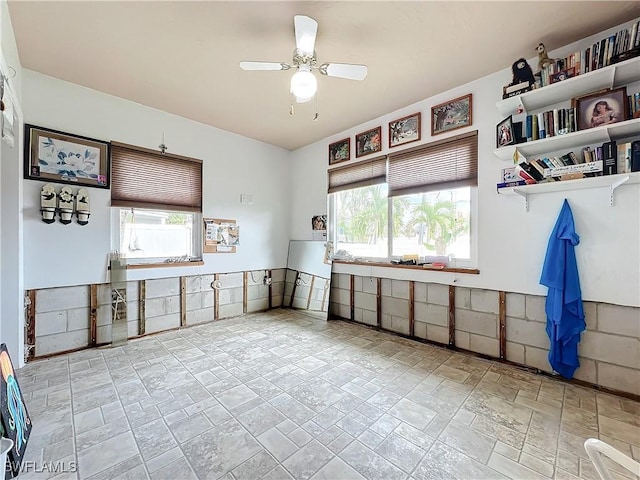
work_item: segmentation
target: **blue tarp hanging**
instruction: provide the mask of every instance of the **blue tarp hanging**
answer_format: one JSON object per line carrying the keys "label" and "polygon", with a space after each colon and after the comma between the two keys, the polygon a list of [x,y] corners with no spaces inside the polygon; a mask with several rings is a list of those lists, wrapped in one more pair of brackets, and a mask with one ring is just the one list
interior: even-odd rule
{"label": "blue tarp hanging", "polygon": [[580,338],[580,333],[586,328],[583,309],[578,271],[574,247],[579,244],[580,238],[576,232],[572,212],[567,200],[565,199],[557,221],[549,239],[548,245],[543,267],[540,283],[548,287],[548,291],[545,308],[547,319],[546,330],[550,340],[549,362],[553,369],[565,378],[572,378],[575,371],[579,366],[577,348]]}

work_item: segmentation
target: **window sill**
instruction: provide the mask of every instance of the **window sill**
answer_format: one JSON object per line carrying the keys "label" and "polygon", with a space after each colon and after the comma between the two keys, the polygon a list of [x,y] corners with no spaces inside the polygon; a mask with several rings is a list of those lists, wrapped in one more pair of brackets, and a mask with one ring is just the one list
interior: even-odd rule
{"label": "window sill", "polygon": [[461,268],[447,267],[441,268],[418,265],[400,265],[387,262],[357,261],[337,260],[333,260],[333,263],[351,265],[371,266],[391,268],[406,269],[443,272],[469,274],[478,274],[480,273],[478,269],[468,268]]}
{"label": "window sill", "polygon": [[131,264],[127,264],[126,267],[127,270],[141,269],[154,268],[166,268],[179,267],[200,266],[204,265],[204,261],[192,261],[188,262],[171,262],[153,263]]}

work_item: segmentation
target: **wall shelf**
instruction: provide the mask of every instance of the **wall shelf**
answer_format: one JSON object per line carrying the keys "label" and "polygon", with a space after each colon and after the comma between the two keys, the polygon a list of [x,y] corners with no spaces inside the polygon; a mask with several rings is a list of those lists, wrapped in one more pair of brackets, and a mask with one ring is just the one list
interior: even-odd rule
{"label": "wall shelf", "polygon": [[612,140],[616,140],[636,135],[640,135],[640,118],[639,118],[613,124],[579,131],[563,135],[559,135],[529,142],[499,148],[494,150],[494,154],[502,160],[512,160],[516,149],[526,158],[560,150],[586,146],[593,144],[600,144]]}
{"label": "wall shelf", "polygon": [[522,105],[525,111],[529,112],[570,99],[570,98],[583,95],[606,88],[613,88],[627,84],[631,82],[640,80],[640,56],[590,72],[553,84],[496,102],[496,106],[501,115],[505,117],[516,113],[518,106]]}
{"label": "wall shelf", "polygon": [[524,200],[524,205],[525,211],[528,211],[528,196],[532,194],[541,194],[553,192],[574,190],[596,188],[604,188],[608,187],[610,190],[610,206],[614,206],[614,192],[619,186],[623,185],[640,184],[640,172],[629,173],[612,175],[571,180],[543,183],[498,189],[498,194],[509,196],[521,196]]}

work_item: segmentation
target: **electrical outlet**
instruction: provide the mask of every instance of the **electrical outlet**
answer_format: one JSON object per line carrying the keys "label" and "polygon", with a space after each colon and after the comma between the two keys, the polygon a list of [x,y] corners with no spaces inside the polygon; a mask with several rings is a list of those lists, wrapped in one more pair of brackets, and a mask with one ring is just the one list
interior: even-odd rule
{"label": "electrical outlet", "polygon": [[241,194],[240,197],[240,203],[243,204],[252,205],[253,203],[253,195],[251,194]]}

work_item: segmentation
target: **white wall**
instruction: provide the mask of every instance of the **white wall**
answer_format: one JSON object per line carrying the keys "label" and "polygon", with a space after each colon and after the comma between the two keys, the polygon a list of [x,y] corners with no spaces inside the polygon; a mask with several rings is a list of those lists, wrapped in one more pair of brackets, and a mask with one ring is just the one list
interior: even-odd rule
{"label": "white wall", "polygon": [[[8,84],[5,88],[5,101],[12,103],[15,110],[15,142],[13,148],[1,141],[0,152],[0,206],[0,343],[6,343],[14,365],[20,366],[24,365],[23,278],[22,262],[23,258],[22,215],[22,185],[20,180],[22,176],[22,112],[20,103],[21,83],[21,68],[10,18],[6,1],[1,1],[0,6],[0,69],[5,76],[9,77]],[[13,68],[14,76],[8,66]]]}
{"label": "white wall", "polygon": [[[240,226],[241,242],[236,254],[204,254],[205,265],[201,267],[167,268],[129,271],[129,280],[282,267],[286,267],[290,213],[288,196],[290,152],[206,125],[24,69],[23,88],[25,122],[66,132],[108,141],[112,140],[154,149],[161,143],[163,130],[169,152],[203,160],[203,216],[208,217],[235,219]],[[58,222],[48,225],[41,221],[39,210],[39,194],[44,182],[24,180],[24,231],[26,256],[24,261],[25,289],[105,282],[107,254],[111,249],[110,190],[90,188],[92,214],[88,226],[79,226],[75,221],[66,226]],[[240,204],[240,193],[253,194],[253,205]]]}
{"label": "white wall", "polygon": [[[525,213],[521,198],[499,196],[496,191],[501,169],[510,165],[494,156],[496,124],[503,119],[497,111],[496,102],[501,99],[502,87],[511,81],[511,68],[504,70],[357,126],[295,151],[292,156],[292,202],[291,239],[308,239],[310,234],[310,217],[326,211],[328,144],[346,137],[354,138],[356,133],[382,125],[382,154],[388,152],[388,122],[417,111],[422,112],[422,143],[430,143],[430,107],[467,93],[473,93],[473,124],[471,128],[456,130],[453,135],[478,128],[479,168],[478,183],[478,259],[479,275],[459,274],[335,264],[333,271],[360,275],[443,283],[513,292],[545,295],[547,289],[538,284],[549,235],[554,225],[564,198],[569,200],[581,240],[577,253],[583,296],[587,300],[634,306],[640,306],[640,188],[636,185],[623,186],[616,191],[615,207],[609,207],[609,190],[605,188],[569,191],[530,196],[530,212]],[[564,57],[634,23],[630,22],[550,53],[552,57]],[[628,92],[640,91],[640,81],[628,87]],[[533,57],[528,62],[535,71],[537,60]],[[314,183],[307,182],[310,177],[315,179]]]}

